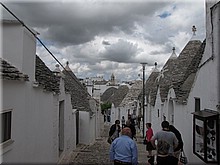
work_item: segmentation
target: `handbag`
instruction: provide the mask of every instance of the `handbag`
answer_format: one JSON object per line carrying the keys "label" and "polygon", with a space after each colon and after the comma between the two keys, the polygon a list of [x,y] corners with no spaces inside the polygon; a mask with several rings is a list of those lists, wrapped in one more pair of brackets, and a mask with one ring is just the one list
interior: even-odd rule
{"label": "handbag", "polygon": [[113,140],[112,139],[110,135],[107,140],[108,143],[111,144]]}
{"label": "handbag", "polygon": [[188,162],[187,158],[184,152],[184,150],[182,150],[180,154],[180,158],[179,159],[181,163],[185,164],[189,163]]}

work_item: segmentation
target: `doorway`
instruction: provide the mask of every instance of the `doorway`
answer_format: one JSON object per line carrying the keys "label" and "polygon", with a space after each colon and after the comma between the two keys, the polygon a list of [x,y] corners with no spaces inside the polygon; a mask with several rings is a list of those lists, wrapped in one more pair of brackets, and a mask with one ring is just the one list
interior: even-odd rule
{"label": "doorway", "polygon": [[59,102],[59,125],[58,123],[59,129],[58,135],[59,141],[59,154],[60,156],[64,149],[64,101],[65,100]]}

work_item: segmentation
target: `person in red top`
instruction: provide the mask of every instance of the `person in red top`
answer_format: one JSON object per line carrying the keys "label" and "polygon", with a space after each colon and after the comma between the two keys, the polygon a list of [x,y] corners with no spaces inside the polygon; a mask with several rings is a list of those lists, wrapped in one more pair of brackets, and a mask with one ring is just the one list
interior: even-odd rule
{"label": "person in red top", "polygon": [[151,141],[151,139],[153,135],[153,131],[151,127],[151,123],[146,123],[146,127],[147,129],[146,133],[146,137],[145,137],[147,141],[146,149],[148,152],[148,157],[151,157],[152,155],[152,150],[154,150],[155,149],[152,144]]}

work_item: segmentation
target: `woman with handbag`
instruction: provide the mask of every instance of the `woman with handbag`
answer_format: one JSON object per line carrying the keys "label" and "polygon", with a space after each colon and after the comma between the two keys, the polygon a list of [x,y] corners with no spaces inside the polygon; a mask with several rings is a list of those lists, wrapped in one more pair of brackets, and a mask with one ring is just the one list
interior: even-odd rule
{"label": "woman with handbag", "polygon": [[145,138],[146,140],[146,149],[148,152],[148,156],[146,157],[151,157],[152,155],[152,150],[154,150],[155,149],[152,144],[151,141],[152,135],[153,137],[153,131],[151,127],[151,123],[146,123],[146,127],[147,129]]}

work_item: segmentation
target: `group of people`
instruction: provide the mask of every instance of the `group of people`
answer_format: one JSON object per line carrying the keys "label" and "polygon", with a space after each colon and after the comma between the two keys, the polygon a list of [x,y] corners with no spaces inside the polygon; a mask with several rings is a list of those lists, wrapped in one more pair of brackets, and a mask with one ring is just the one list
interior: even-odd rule
{"label": "group of people", "polygon": [[[135,139],[136,139],[136,131],[135,126],[131,120],[130,116],[128,116],[128,120],[125,122],[123,119],[125,118],[122,118],[122,131],[121,129],[119,120],[116,120],[114,124],[110,127],[109,136],[113,140],[111,141],[110,154],[110,160],[114,161],[114,165],[119,165],[123,164],[128,165],[136,165],[138,160],[138,153],[136,143],[132,140]],[[121,136],[118,135],[121,133]]]}
{"label": "group of people", "polygon": [[[122,118],[122,129],[126,127],[130,128],[131,132],[131,138],[136,140],[136,130],[135,125],[132,121],[131,117],[129,114],[128,119],[125,123],[124,115]],[[115,138],[119,137],[119,133],[121,132],[120,121],[121,120],[116,120],[115,123],[116,124],[114,124],[110,127],[109,136],[110,138],[111,136],[112,142]]]}
{"label": "group of people", "polygon": [[[168,121],[163,121],[161,124],[162,130],[153,135],[153,131],[151,128],[151,124],[149,123],[145,124],[148,129],[146,132],[146,140],[148,141],[147,146],[147,150],[149,153],[149,157],[148,164],[152,165],[156,163],[154,162],[157,162],[157,164],[162,164],[167,165],[165,164],[174,165],[178,165],[179,161],[179,156],[181,152],[183,149],[183,141],[180,132],[172,125],[170,125]],[[156,148],[157,152],[156,156],[153,156],[152,154],[152,150]],[[155,141],[157,141],[157,145],[155,145]]]}
{"label": "group of people", "polygon": [[[151,123],[146,123],[146,127],[147,129],[145,138],[147,142],[146,145],[146,149],[148,152],[148,160],[147,164],[150,165],[158,164],[163,165],[179,165],[179,157],[180,153],[183,149],[183,141],[180,132],[172,125],[170,125],[168,121],[161,122],[162,130],[158,132],[154,135],[151,127]],[[121,129],[119,119],[114,122],[116,123],[111,126],[109,133],[109,137],[113,137],[112,142],[110,148],[110,158],[114,163],[114,165],[126,164],[129,165],[134,165],[138,164],[138,152],[136,142],[132,139],[136,138],[136,131],[134,125],[128,120],[125,125],[122,126],[122,131]],[[151,151],[156,149],[157,153],[153,155]],[[121,134],[119,137],[119,133]]]}

